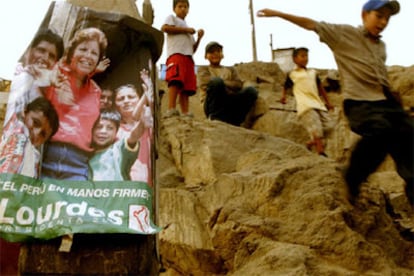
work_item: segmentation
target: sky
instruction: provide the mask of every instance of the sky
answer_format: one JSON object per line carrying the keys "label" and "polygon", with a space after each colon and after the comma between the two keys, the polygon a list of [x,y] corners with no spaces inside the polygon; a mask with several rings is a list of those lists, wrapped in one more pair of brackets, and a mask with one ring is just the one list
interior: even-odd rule
{"label": "sky", "polygon": [[[334,0],[253,0],[254,24],[257,61],[270,62],[272,49],[295,47],[303,46],[309,48],[309,67],[325,69],[335,69],[336,65],[332,54],[327,46],[319,41],[317,35],[313,32],[302,29],[290,23],[278,18],[260,18],[255,15],[258,10],[264,8],[278,9],[284,12],[311,18],[315,20],[336,23],[344,23],[356,26],[361,24],[361,9],[366,0],[348,0],[344,1]],[[231,65],[253,61],[254,55],[252,47],[253,43],[253,29],[249,7],[249,0],[190,0],[190,8],[189,13],[185,19],[189,27],[196,29],[202,29],[206,32],[194,57],[195,63],[199,65],[208,64],[204,57],[204,49],[206,44],[211,41],[217,41],[224,46],[224,54],[223,65]],[[0,20],[1,48],[0,55],[0,78],[11,79],[16,63],[32,39],[48,9],[52,0],[2,0],[0,4],[1,15]],[[382,34],[387,46],[387,66],[395,65],[408,66],[414,65],[414,57],[413,53],[414,43],[411,32],[407,32],[414,22],[414,0],[400,0],[401,9],[400,13],[392,17],[387,28]],[[155,15],[153,28],[160,29],[166,17],[173,13],[172,0],[151,0]],[[157,63],[165,63],[166,57],[164,43],[164,51]],[[136,0],[140,12],[143,0]]]}

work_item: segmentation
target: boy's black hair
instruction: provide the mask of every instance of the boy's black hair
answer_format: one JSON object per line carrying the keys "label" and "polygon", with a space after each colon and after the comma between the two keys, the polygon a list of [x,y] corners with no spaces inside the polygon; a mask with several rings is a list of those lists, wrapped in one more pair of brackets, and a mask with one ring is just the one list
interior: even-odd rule
{"label": "boy's black hair", "polygon": [[182,2],[187,3],[187,4],[189,8],[190,4],[188,0],[173,0],[173,10],[179,2]]}
{"label": "boy's black hair", "polygon": [[51,137],[56,133],[59,127],[59,118],[57,113],[54,107],[51,103],[50,101],[43,97],[38,97],[28,104],[26,105],[25,109],[25,113],[29,112],[30,111],[41,111],[48,120],[52,131]]}
{"label": "boy's black hair", "polygon": [[113,109],[102,109],[98,118],[94,124],[93,128],[95,128],[98,122],[102,119],[109,120],[115,123],[117,131],[119,129],[121,121],[121,116],[119,112]]}
{"label": "boy's black hair", "polygon": [[41,29],[36,35],[32,41],[29,48],[33,48],[37,46],[40,42],[45,41],[46,41],[55,45],[57,53],[57,60],[58,60],[62,57],[64,50],[64,45],[63,40],[60,36],[53,32],[49,29]]}
{"label": "boy's black hair", "polygon": [[299,48],[295,48],[292,53],[292,57],[296,57],[299,53],[300,52],[302,51],[308,53],[309,51],[309,49],[305,47],[297,47]]}

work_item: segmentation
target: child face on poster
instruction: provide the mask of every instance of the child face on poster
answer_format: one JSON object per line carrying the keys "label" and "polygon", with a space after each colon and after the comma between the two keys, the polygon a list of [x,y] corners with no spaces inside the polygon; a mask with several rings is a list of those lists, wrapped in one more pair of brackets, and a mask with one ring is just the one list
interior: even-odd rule
{"label": "child face on poster", "polygon": [[45,143],[52,135],[52,128],[50,124],[48,119],[42,111],[28,111],[24,117],[24,123],[29,131],[30,140],[33,146],[39,146]]}
{"label": "child face on poster", "polygon": [[113,144],[116,138],[117,131],[118,129],[116,124],[114,121],[107,119],[102,118],[98,120],[98,121],[95,125],[92,132],[92,136],[93,144],[95,149],[98,150],[106,148],[112,144]]}
{"label": "child face on poster", "polygon": [[109,89],[103,89],[102,92],[100,99],[100,109],[109,109],[113,107],[114,98],[114,94],[113,90]]}
{"label": "child face on poster", "polygon": [[59,119],[55,109],[49,101],[42,97],[39,97],[27,105],[24,112],[22,120],[27,129],[29,133],[30,140],[33,146],[39,146],[45,143],[50,138],[55,134],[58,129],[59,125]]}

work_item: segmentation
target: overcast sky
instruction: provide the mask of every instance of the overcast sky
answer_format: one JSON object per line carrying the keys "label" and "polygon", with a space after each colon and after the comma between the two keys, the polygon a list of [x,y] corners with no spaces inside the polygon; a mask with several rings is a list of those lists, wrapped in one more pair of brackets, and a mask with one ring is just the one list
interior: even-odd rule
{"label": "overcast sky", "polygon": [[[249,0],[190,0],[190,11],[186,19],[188,25],[196,29],[202,28],[206,31],[198,50],[194,56],[196,64],[208,64],[204,58],[204,47],[210,41],[215,40],[224,45],[224,57],[223,64],[228,65],[243,62],[249,62],[253,60],[252,39],[252,28],[249,7]],[[0,77],[10,79],[17,61],[29,43],[45,15],[51,0],[13,0],[7,1],[1,0],[0,5],[0,10],[2,14],[0,18],[1,49],[0,54]],[[277,18],[259,18],[254,16],[257,52],[258,61],[271,62],[271,42],[274,49],[281,48],[304,46],[310,49],[310,57],[309,66],[328,69],[336,67],[331,53],[325,44],[320,43],[316,34],[302,29]],[[278,9],[286,12],[334,23],[346,23],[356,26],[361,25],[361,9],[366,0],[349,0],[343,1],[333,0],[253,0],[254,15],[257,10],[264,8]],[[414,56],[412,52],[414,45],[410,29],[414,24],[414,0],[400,0],[401,12],[392,18],[387,28],[383,33],[383,38],[387,45],[388,60],[386,65],[396,65],[409,66],[414,65]],[[155,19],[153,27],[159,29],[168,15],[173,13],[172,6],[172,0],[151,0],[155,11]],[[157,63],[165,63],[165,50]],[[143,0],[136,0],[140,12]]]}

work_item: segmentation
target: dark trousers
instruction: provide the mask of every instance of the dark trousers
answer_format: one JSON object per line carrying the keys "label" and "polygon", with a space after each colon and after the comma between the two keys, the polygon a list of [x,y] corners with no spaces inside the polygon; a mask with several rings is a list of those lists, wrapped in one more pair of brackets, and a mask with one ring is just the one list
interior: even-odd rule
{"label": "dark trousers", "polygon": [[239,126],[244,121],[247,114],[255,103],[258,96],[258,93],[254,87],[246,87],[236,93],[227,93],[224,81],[220,78],[213,78],[208,84],[206,91],[206,99],[204,105],[204,112],[207,117],[214,120],[219,120],[234,125]]}
{"label": "dark trousers", "polygon": [[404,179],[406,183],[405,192],[411,204],[414,205],[414,150],[413,146],[414,142],[414,121],[403,109],[399,103],[390,96],[387,100],[375,101],[366,101],[344,100],[344,112],[348,119],[351,130],[361,136],[352,153],[349,167],[345,175],[345,179],[349,187],[350,192],[352,196],[357,196],[359,192],[359,186],[371,173],[375,171],[385,158],[387,154],[390,154],[396,164],[398,174]]}

